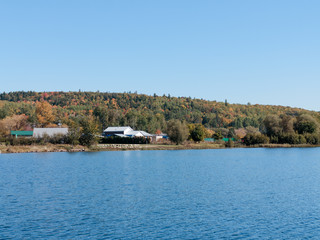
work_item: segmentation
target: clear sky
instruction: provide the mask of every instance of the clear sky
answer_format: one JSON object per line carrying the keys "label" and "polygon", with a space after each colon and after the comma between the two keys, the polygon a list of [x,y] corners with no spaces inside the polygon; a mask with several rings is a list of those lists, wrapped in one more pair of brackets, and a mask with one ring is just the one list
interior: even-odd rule
{"label": "clear sky", "polygon": [[320,111],[320,0],[269,0],[265,1],[251,0],[88,0],[55,0],[49,1],[37,0],[8,0],[0,2],[0,92],[23,90],[46,91],[93,91],[124,92],[135,91],[139,93],[178,96],[188,96],[234,103],[269,104],[299,107]]}

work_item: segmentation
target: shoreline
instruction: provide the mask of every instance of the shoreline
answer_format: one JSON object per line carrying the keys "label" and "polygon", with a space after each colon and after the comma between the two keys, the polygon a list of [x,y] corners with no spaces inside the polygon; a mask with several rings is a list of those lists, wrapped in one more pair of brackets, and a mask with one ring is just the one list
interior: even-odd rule
{"label": "shoreline", "polygon": [[140,150],[184,150],[219,149],[244,148],[309,148],[320,147],[320,145],[313,145],[303,144],[299,145],[281,144],[262,144],[247,146],[241,144],[237,144],[233,147],[227,147],[223,144],[201,143],[188,143],[183,145],[163,144],[98,144],[93,146],[89,148],[84,146],[79,145],[71,146],[73,145],[63,144],[29,145],[13,146],[0,145],[0,154],[15,153],[34,153],[57,152],[88,152],[111,151],[126,151],[131,150],[135,151]]}

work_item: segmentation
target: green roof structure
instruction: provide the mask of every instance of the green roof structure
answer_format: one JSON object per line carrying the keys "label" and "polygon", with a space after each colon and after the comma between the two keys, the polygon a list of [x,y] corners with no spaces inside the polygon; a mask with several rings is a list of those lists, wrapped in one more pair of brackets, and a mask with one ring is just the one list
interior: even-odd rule
{"label": "green roof structure", "polygon": [[9,133],[13,136],[17,136],[15,137],[22,136],[33,136],[33,131],[12,131]]}
{"label": "green roof structure", "polygon": [[[204,141],[209,142],[214,142],[218,140],[217,138],[217,140],[213,138],[205,138]],[[236,140],[235,138],[222,138],[221,140],[225,142],[228,142],[229,140],[229,139],[233,141],[237,141]]]}

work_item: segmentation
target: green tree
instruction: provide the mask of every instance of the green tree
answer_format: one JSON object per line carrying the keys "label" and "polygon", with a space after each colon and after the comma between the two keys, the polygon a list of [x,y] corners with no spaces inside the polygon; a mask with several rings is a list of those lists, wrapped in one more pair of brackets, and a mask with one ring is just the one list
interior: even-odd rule
{"label": "green tree", "polygon": [[194,128],[190,133],[191,138],[196,142],[198,142],[203,141],[206,133],[206,130],[202,124],[196,124]]}
{"label": "green tree", "polygon": [[107,128],[108,124],[108,114],[106,108],[104,108],[100,106],[98,107],[96,107],[93,111],[93,115],[98,118],[99,122],[100,122],[102,130],[105,130],[103,129]]}
{"label": "green tree", "polygon": [[244,142],[246,145],[250,145],[261,144],[267,143],[269,142],[269,138],[265,135],[259,133],[257,134],[247,134],[244,138]]}
{"label": "green tree", "polygon": [[301,138],[299,134],[295,133],[282,133],[284,134],[279,134],[276,139],[272,139],[271,143],[276,143],[285,144],[283,143],[292,144],[300,144],[301,142]]}
{"label": "green tree", "polygon": [[307,114],[302,114],[304,115],[300,115],[297,119],[297,121],[295,124],[295,129],[299,134],[310,133],[310,134],[315,133],[318,129],[318,124],[317,122],[311,115]]}
{"label": "green tree", "polygon": [[220,128],[216,131],[220,132],[223,138],[227,138],[229,134],[229,129],[225,128]]}
{"label": "green tree", "polygon": [[276,115],[269,115],[264,119],[263,124],[265,129],[265,133],[270,137],[271,136],[275,136],[281,133],[282,129],[280,125],[280,118]]}
{"label": "green tree", "polygon": [[260,133],[259,129],[251,126],[249,126],[245,128],[247,134],[259,134]]}
{"label": "green tree", "polygon": [[320,135],[318,134],[304,134],[304,136],[306,140],[307,143],[309,144],[316,145],[320,144]]}
{"label": "green tree", "polygon": [[79,144],[79,140],[81,136],[81,134],[80,127],[75,126],[71,126],[70,128],[69,126],[67,137],[66,135],[66,140],[68,144],[76,145]]}
{"label": "green tree", "polygon": [[292,117],[287,115],[282,115],[281,118],[280,126],[282,127],[282,131],[285,133],[293,133],[294,131],[294,120],[296,120]]}
{"label": "green tree", "polygon": [[79,139],[80,144],[89,147],[94,144],[97,143],[98,131],[98,125],[95,120],[92,116],[88,116],[90,117],[85,118],[80,121],[81,129],[82,127],[81,135]]}
{"label": "green tree", "polygon": [[188,138],[189,134],[188,128],[187,127],[185,123],[180,121],[181,120],[174,119],[172,120],[170,120],[167,125],[167,133],[171,141],[177,144],[177,145],[182,143]]}
{"label": "green tree", "polygon": [[234,130],[234,128],[230,128],[227,136],[229,138],[236,138],[235,128]]}
{"label": "green tree", "polygon": [[216,140],[221,140],[223,137],[220,131],[215,132],[212,136],[212,138],[214,138]]}

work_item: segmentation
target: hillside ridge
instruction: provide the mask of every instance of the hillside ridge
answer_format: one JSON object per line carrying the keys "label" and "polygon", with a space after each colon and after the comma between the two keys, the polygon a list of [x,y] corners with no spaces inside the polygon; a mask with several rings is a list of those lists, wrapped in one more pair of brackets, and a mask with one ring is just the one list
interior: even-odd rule
{"label": "hillside ridge", "polygon": [[15,114],[24,114],[30,117],[30,121],[35,121],[35,106],[37,102],[46,101],[52,106],[55,118],[55,122],[60,121],[68,125],[78,117],[92,115],[98,118],[101,123],[101,127],[121,125],[129,125],[135,128],[152,132],[165,129],[166,121],[173,119],[178,119],[186,121],[188,123],[201,123],[207,128],[234,128],[236,129],[250,126],[259,128],[264,118],[269,114],[296,116],[307,113],[320,120],[320,116],[319,112],[285,106],[253,104],[255,105],[234,104],[187,97],[179,97],[150,95],[133,93],[88,92],[62,92],[64,91],[54,92],[16,91],[17,92],[0,93],[0,119]]}

